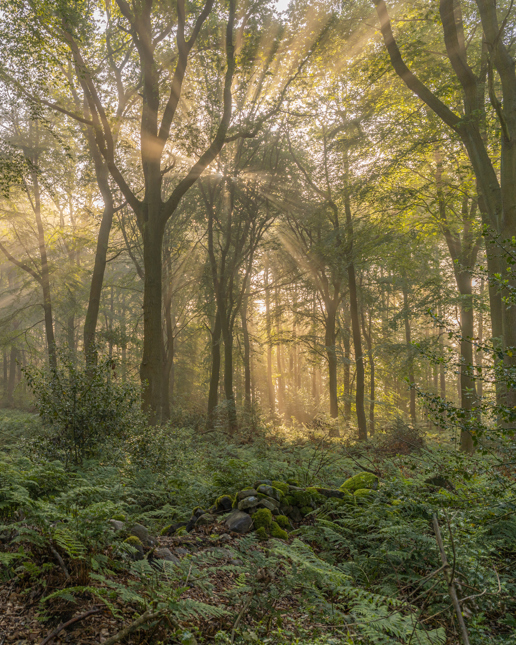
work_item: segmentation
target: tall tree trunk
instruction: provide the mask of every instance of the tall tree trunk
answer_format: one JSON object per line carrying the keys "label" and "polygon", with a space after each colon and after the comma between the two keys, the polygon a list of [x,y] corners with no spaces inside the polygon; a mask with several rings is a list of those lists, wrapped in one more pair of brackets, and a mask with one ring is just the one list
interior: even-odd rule
{"label": "tall tree trunk", "polygon": [[350,371],[351,361],[351,351],[350,336],[351,332],[350,328],[349,311],[345,306],[343,320],[344,324],[343,333],[344,357],[344,376],[343,380],[344,392],[344,415],[346,420],[350,420],[352,407],[351,406],[351,375]]}
{"label": "tall tree trunk", "polygon": [[[476,383],[477,395],[480,402],[483,397],[483,351],[481,350],[476,352],[475,356],[476,360],[476,369],[479,379]],[[483,315],[482,306],[479,306],[478,313],[477,334],[479,347],[483,346],[484,335],[483,322]],[[480,296],[482,297],[485,287],[484,278],[481,279]]]}
{"label": "tall tree trunk", "polygon": [[277,388],[278,410],[281,415],[285,410],[285,390],[284,375],[281,338],[280,324],[279,292],[277,286],[275,289],[275,311],[276,333],[277,340],[276,345],[276,355],[277,371],[278,375],[277,380]]}
{"label": "tall tree trunk", "polygon": [[362,319],[363,334],[367,344],[370,375],[370,393],[369,416],[369,432],[370,436],[373,436],[375,432],[375,365],[372,344],[372,330],[371,315],[369,311],[368,329],[366,329],[365,320],[363,313],[361,310]]}
{"label": "tall tree trunk", "polygon": [[[461,333],[461,343],[460,350],[461,354],[460,383],[461,407],[466,411],[466,419],[469,420],[474,403],[475,395],[475,382],[472,376],[473,366],[473,351],[472,340],[474,336],[474,314],[472,292],[472,278],[468,271],[462,271],[457,281],[461,295],[461,307],[460,311]],[[474,450],[473,438],[469,430],[463,428],[461,431],[461,451],[471,454]]]}
{"label": "tall tree trunk", "polygon": [[[48,261],[44,230],[41,214],[41,196],[37,171],[32,171],[32,180],[34,195],[34,211],[37,228],[38,242],[41,265],[41,284],[43,295],[43,302],[44,318],[49,364],[52,370],[57,369],[57,358],[54,332],[49,268]],[[33,160],[34,166],[37,167],[37,155]]]}
{"label": "tall tree trunk", "polygon": [[[363,441],[367,440],[367,425],[364,405],[365,393],[365,373],[363,359],[362,345],[359,315],[359,311],[353,250],[353,236],[354,234],[349,191],[346,185],[344,197],[344,202],[346,218],[346,226],[348,239],[347,246],[347,261],[348,265],[347,269],[352,333],[355,357],[356,373],[356,395],[355,399],[358,428],[358,436],[359,440]],[[348,183],[348,170],[347,165],[348,161],[346,156],[345,162],[346,168],[346,184]]]}
{"label": "tall tree trunk", "polygon": [[7,403],[9,407],[13,406],[14,391],[15,387],[16,369],[16,363],[18,356],[18,351],[14,344],[11,348],[10,356],[9,373],[8,385],[7,390]]}
{"label": "tall tree trunk", "polygon": [[249,412],[252,406],[251,395],[251,353],[250,338],[248,326],[248,305],[250,286],[250,282],[249,280],[246,292],[242,301],[241,314],[241,320],[243,336],[244,350],[244,406],[246,411]]}
{"label": "tall tree trunk", "polygon": [[149,422],[154,425],[161,423],[162,413],[162,394],[163,390],[162,379],[163,374],[162,363],[163,342],[162,327],[162,253],[164,230],[164,223],[159,214],[153,214],[155,221],[146,223],[143,228],[144,282],[143,313],[143,352],[140,370],[140,376],[143,386],[143,408],[149,415]]}
{"label": "tall tree trunk", "polygon": [[408,292],[407,281],[405,277],[403,277],[403,291],[404,313],[405,339],[407,348],[408,362],[408,377],[410,386],[409,395],[409,412],[411,420],[414,425],[417,421],[416,408],[416,393],[414,387],[412,387],[415,381],[413,360],[412,355],[410,319],[409,314]]}
{"label": "tall tree trunk", "polygon": [[[330,405],[330,416],[336,420],[338,416],[337,377],[336,333],[336,305],[334,301],[329,299],[326,303],[325,336],[325,344],[328,363],[328,382]],[[337,427],[334,436],[339,436]]]}
{"label": "tall tree trunk", "polygon": [[272,346],[271,325],[270,302],[269,275],[268,256],[267,259],[267,263],[265,269],[265,291],[266,323],[267,347],[267,378],[268,398],[271,414],[273,414],[275,410],[275,393],[274,384],[272,376]]}
{"label": "tall tree trunk", "polygon": [[221,323],[218,308],[217,311],[211,336],[211,370],[209,392],[208,400],[207,423],[208,429],[213,428],[215,410],[218,404],[218,392],[220,376],[221,356],[220,346],[221,338]]}
{"label": "tall tree trunk", "polygon": [[104,206],[101,222],[98,233],[94,263],[90,286],[88,302],[84,324],[83,333],[84,352],[87,365],[93,365],[97,362],[96,341],[96,331],[106,265],[108,247],[114,212],[114,202],[112,192],[109,183],[109,171],[99,151],[92,132],[86,127],[85,132],[87,138],[89,150],[94,162],[98,186],[103,200]]}
{"label": "tall tree trunk", "polygon": [[228,321],[222,318],[222,332],[224,343],[224,391],[226,400],[228,421],[228,429],[231,434],[237,429],[236,403],[233,382],[233,331]]}

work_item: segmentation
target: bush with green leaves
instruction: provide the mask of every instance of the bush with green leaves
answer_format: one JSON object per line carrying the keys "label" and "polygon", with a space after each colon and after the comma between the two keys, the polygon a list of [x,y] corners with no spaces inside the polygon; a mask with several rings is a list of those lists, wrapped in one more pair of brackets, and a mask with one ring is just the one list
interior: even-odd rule
{"label": "bush with green leaves", "polygon": [[121,382],[117,377],[115,363],[109,358],[91,366],[80,364],[73,358],[61,353],[57,369],[41,369],[31,366],[24,368],[25,377],[34,396],[43,427],[38,448],[49,456],[64,459],[67,463],[80,464],[84,459],[98,454],[101,446],[125,439],[138,425],[143,426],[139,405],[140,399],[140,388],[131,383]]}

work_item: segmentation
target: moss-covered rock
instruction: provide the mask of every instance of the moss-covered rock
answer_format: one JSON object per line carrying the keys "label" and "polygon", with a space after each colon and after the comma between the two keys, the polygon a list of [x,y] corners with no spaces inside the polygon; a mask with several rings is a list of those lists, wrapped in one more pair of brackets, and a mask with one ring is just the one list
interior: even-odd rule
{"label": "moss-covered rock", "polygon": [[295,505],[295,501],[293,496],[292,495],[287,495],[289,496],[285,496],[281,503],[285,506],[293,506]]}
{"label": "moss-covered rock", "polygon": [[126,517],[124,514],[120,513],[113,515],[112,519],[119,521],[125,522],[126,518]]}
{"label": "moss-covered rock", "polygon": [[287,484],[289,484],[291,486],[299,487],[299,481],[295,479],[290,478],[288,479],[287,480]]}
{"label": "moss-covered rock", "polygon": [[292,504],[289,505],[297,506],[300,508],[307,506],[311,506],[312,499],[310,493],[303,491],[293,491],[289,497],[292,497]]}
{"label": "moss-covered rock", "polygon": [[261,526],[255,532],[255,533],[259,540],[263,541],[268,539],[268,533],[265,527]]}
{"label": "moss-covered rock", "polygon": [[276,480],[275,480],[273,481],[272,482],[272,486],[277,489],[281,491],[284,495],[288,495],[289,493],[289,486],[287,483]]}
{"label": "moss-covered rock", "polygon": [[246,498],[247,497],[255,496],[257,495],[257,491],[253,488],[248,488],[250,489],[245,489],[237,493],[236,498],[237,503]]}
{"label": "moss-covered rock", "polygon": [[272,522],[270,530],[271,534],[272,537],[284,540],[288,540],[288,533],[280,527],[278,523],[276,522]]}
{"label": "moss-covered rock", "polygon": [[143,549],[143,545],[141,541],[137,536],[131,535],[124,540],[124,544],[128,544],[137,548],[138,547],[142,547]]}
{"label": "moss-covered rock", "polygon": [[377,476],[372,473],[366,472],[361,472],[346,480],[340,487],[340,491],[347,491],[353,493],[357,490],[362,489],[370,489],[377,490],[379,485],[379,480]]}
{"label": "moss-covered rock", "polygon": [[252,517],[254,524],[255,529],[259,529],[260,527],[264,527],[265,529],[269,529],[273,522],[273,517],[272,513],[269,509],[265,508],[261,508],[254,513]]}
{"label": "moss-covered rock", "polygon": [[177,536],[183,536],[188,534],[188,532],[185,525],[176,530],[174,535]]}
{"label": "moss-covered rock", "polygon": [[268,485],[262,484],[257,488],[257,492],[277,500],[279,502],[283,496],[283,494],[280,490]]}
{"label": "moss-covered rock", "polygon": [[311,506],[305,506],[300,509],[303,516],[307,515],[313,511],[311,510],[313,510]]}
{"label": "moss-covered rock", "polygon": [[289,519],[284,515],[277,515],[275,519],[277,524],[282,528],[285,529],[291,528],[291,525]]}
{"label": "moss-covered rock", "polygon": [[321,505],[326,502],[326,497],[322,494],[315,487],[311,487],[306,489],[306,492],[309,493],[311,497],[313,502],[317,505]]}
{"label": "moss-covered rock", "polygon": [[257,480],[254,484],[254,488],[257,489],[261,485],[266,485],[271,486],[272,484],[272,480],[268,479],[260,479],[262,480]]}
{"label": "moss-covered rock", "polygon": [[216,516],[212,514],[208,513],[205,513],[199,517],[196,522],[196,526],[204,526],[209,525],[215,522],[216,520]]}

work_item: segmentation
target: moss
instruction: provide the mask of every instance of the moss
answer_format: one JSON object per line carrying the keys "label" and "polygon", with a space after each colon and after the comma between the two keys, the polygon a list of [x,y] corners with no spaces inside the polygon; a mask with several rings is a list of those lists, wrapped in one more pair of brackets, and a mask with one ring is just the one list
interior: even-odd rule
{"label": "moss", "polygon": [[256,529],[255,533],[259,540],[267,540],[269,536],[268,535],[266,528],[262,526],[257,529]]}
{"label": "moss", "polygon": [[273,521],[273,516],[270,510],[266,508],[262,508],[255,512],[252,516],[255,528],[256,529],[263,527],[266,529],[269,529]]}
{"label": "moss", "polygon": [[300,509],[303,516],[304,516],[312,512],[313,509],[309,506],[305,506]]}
{"label": "moss", "polygon": [[177,536],[187,535],[186,527],[183,526],[178,529],[177,530],[174,535]]}
{"label": "moss", "polygon": [[291,526],[289,519],[284,515],[279,515],[275,517],[276,521],[276,522],[281,528],[286,529],[290,528]]}
{"label": "moss", "polygon": [[234,498],[231,496],[226,494],[218,497],[215,502],[214,506],[217,508],[215,509],[221,511],[224,510],[230,510],[233,506]]}
{"label": "moss", "polygon": [[171,530],[173,525],[167,525],[160,531],[160,535],[162,536],[166,536],[170,530]]}
{"label": "moss", "polygon": [[271,536],[275,538],[286,540],[288,539],[288,533],[280,527],[278,523],[276,522],[272,522],[271,527]]}
{"label": "moss", "polygon": [[287,495],[282,501],[283,504],[287,506],[291,506],[295,505],[294,501],[294,497],[291,495]]}
{"label": "moss", "polygon": [[124,543],[128,544],[135,547],[139,547],[137,546],[143,547],[143,545],[141,541],[138,537],[131,535],[124,540]]}
{"label": "moss", "polygon": [[299,486],[299,481],[295,479],[287,479],[287,484],[291,485],[292,486]]}
{"label": "moss", "polygon": [[377,476],[372,473],[366,472],[361,472],[348,479],[340,486],[340,490],[350,492],[352,493],[360,489],[378,489],[379,481]]}
{"label": "moss", "polygon": [[289,497],[292,497],[293,499],[292,505],[298,506],[300,508],[311,505],[311,495],[305,491],[293,491]]}
{"label": "moss", "polygon": [[115,520],[124,522],[126,520],[126,516],[124,514],[118,513],[120,514],[116,514],[111,518]]}
{"label": "moss", "polygon": [[289,493],[289,485],[286,483],[279,481],[272,481],[272,486],[282,492],[284,496],[288,495]]}
{"label": "moss", "polygon": [[327,499],[325,495],[321,494],[317,489],[318,488],[311,487],[306,489],[306,492],[310,494],[314,502],[319,505],[325,503],[326,499]]}

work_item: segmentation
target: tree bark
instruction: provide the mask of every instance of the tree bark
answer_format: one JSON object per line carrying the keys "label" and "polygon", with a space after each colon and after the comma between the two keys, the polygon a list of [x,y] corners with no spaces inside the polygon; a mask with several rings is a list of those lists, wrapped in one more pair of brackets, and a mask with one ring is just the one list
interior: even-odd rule
{"label": "tree bark", "polygon": [[337,374],[336,334],[336,306],[333,300],[326,303],[325,336],[325,344],[328,363],[328,382],[330,405],[330,416],[335,419],[338,418]]}
{"label": "tree bark", "polygon": [[244,350],[244,407],[246,412],[250,412],[252,407],[251,392],[251,351],[250,338],[248,326],[248,309],[250,285],[250,281],[249,280],[245,296],[242,301],[241,314],[241,320],[243,336]]}
{"label": "tree bark", "polygon": [[221,323],[218,308],[217,310],[211,337],[211,352],[212,356],[210,381],[208,401],[207,422],[208,429],[212,429],[214,422],[214,413],[218,403],[218,391],[220,375],[221,357],[220,347],[221,337]]}
{"label": "tree bark", "polygon": [[408,376],[410,388],[409,393],[409,412],[411,420],[414,425],[417,421],[416,408],[416,394],[415,390],[412,386],[415,381],[411,341],[411,332],[409,312],[408,293],[408,289],[406,277],[403,277],[403,290],[404,312],[405,342],[406,342],[408,357]]}
{"label": "tree bark", "polygon": [[267,263],[265,267],[265,292],[266,324],[267,346],[267,378],[268,398],[271,414],[274,414],[275,408],[275,393],[274,384],[272,376],[272,348],[271,325],[270,302],[269,273],[268,258],[267,256]]}

